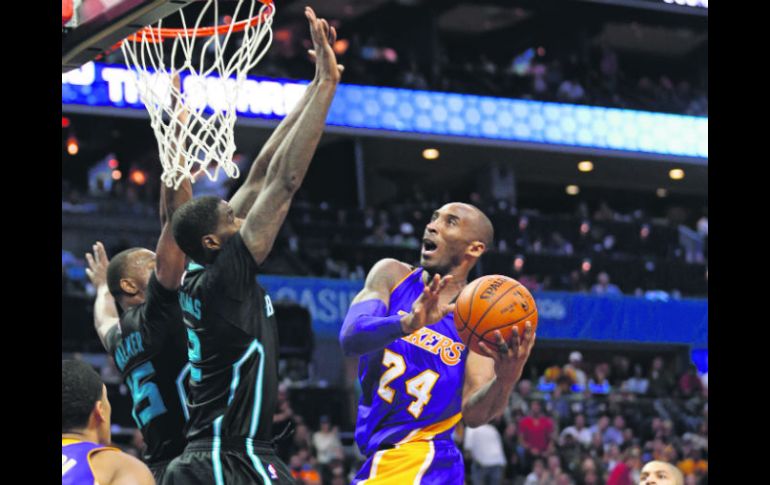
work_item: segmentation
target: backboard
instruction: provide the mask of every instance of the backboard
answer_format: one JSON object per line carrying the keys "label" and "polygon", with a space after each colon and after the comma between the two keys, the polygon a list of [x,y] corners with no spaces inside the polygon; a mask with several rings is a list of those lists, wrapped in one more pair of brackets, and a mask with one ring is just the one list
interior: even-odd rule
{"label": "backboard", "polygon": [[165,17],[196,0],[62,0],[62,73],[77,68],[113,47],[116,43],[140,29]]}

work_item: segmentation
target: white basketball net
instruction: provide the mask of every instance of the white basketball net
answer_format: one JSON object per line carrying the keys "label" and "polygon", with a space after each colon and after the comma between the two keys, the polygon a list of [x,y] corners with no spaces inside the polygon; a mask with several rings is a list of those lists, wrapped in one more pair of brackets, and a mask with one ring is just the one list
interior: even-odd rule
{"label": "white basketball net", "polygon": [[[182,20],[182,29],[186,35],[180,33],[165,42],[173,42],[168,59],[158,29],[162,28],[162,20],[149,29],[140,32],[136,41],[125,40],[121,46],[127,66],[136,71],[140,98],[147,108],[156,137],[163,170],[161,180],[169,187],[177,188],[185,178],[195,181],[194,175],[201,171],[214,182],[217,178],[220,167],[231,179],[239,176],[238,166],[232,161],[235,150],[234,133],[238,95],[249,71],[254,68],[267,52],[272,42],[272,22],[275,8],[254,0],[239,0],[226,33],[204,37],[197,37],[202,19],[212,6],[215,22],[219,22],[218,0],[207,0],[193,27],[188,28],[182,9],[179,13]],[[247,25],[242,32],[233,32],[233,24],[242,19],[258,16],[264,20],[253,25]],[[175,113],[172,107],[172,92],[189,113],[186,123],[181,123],[177,117],[182,107],[178,106]],[[174,87],[172,81],[173,75],[181,71],[188,71],[189,75],[183,78],[181,92]],[[178,143],[180,133],[185,143]],[[196,40],[200,46],[195,52]],[[237,39],[243,39],[239,46]]]}

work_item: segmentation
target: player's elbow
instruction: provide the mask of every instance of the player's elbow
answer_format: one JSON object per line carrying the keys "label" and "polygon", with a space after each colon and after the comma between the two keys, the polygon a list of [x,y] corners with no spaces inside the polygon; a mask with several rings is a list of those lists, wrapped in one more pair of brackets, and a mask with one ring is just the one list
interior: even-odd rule
{"label": "player's elbow", "polygon": [[354,332],[351,329],[343,327],[339,335],[339,342],[345,357],[352,357],[360,355],[356,344],[356,340]]}

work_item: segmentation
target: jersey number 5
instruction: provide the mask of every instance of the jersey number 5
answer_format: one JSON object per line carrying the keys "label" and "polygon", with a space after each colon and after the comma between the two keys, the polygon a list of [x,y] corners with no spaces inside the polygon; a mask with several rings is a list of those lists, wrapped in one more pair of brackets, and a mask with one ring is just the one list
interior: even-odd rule
{"label": "jersey number 5", "polygon": [[[405,382],[406,393],[416,399],[408,406],[407,411],[416,418],[420,416],[425,406],[430,400],[432,396],[431,391],[439,378],[439,374],[431,370],[426,370]],[[380,383],[377,391],[379,396],[388,403],[392,403],[396,391],[388,386],[391,382],[405,373],[406,369],[406,364],[402,356],[385,348],[382,363],[387,369],[381,376]]]}
{"label": "jersey number 5", "polygon": [[166,412],[166,408],[164,404],[158,388],[156,384],[150,381],[147,377],[156,374],[152,363],[148,361],[138,367],[131,373],[127,382],[129,388],[131,392],[133,404],[132,416],[140,428],[144,427],[155,417]]}

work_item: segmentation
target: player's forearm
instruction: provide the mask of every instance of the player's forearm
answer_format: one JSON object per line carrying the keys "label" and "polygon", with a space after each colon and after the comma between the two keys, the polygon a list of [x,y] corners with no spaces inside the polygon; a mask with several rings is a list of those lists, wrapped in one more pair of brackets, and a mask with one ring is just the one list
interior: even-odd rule
{"label": "player's forearm", "polygon": [[492,381],[485,385],[470,396],[463,404],[462,408],[463,418],[467,426],[472,427],[477,427],[489,422],[495,417],[502,414],[507,404],[509,396],[514,387],[516,380],[502,380],[495,376]]}
{"label": "player's forearm", "polygon": [[362,355],[382,349],[394,341],[404,336],[402,328],[402,315],[387,315],[387,309],[384,303],[378,299],[374,299],[352,304],[346,316],[339,337],[340,344],[346,356]]}
{"label": "player's forearm", "polygon": [[264,184],[279,183],[292,193],[298,189],[309,167],[311,161],[324,130],[326,118],[337,87],[337,83],[321,80],[311,96],[307,106],[302,112],[286,138],[281,143],[268,167]]}
{"label": "player's forearm", "polygon": [[313,79],[304,92],[301,98],[290,112],[279,124],[265,143],[255,159],[243,184],[229,201],[237,217],[244,217],[256,199],[263,184],[269,166],[282,142],[290,136],[293,128],[310,101],[318,86],[318,79]]}
{"label": "player's forearm", "polygon": [[100,285],[97,289],[97,294],[94,306],[94,326],[100,340],[105,348],[107,348],[106,336],[111,329],[119,323],[119,316],[114,298],[110,293],[106,285]]}
{"label": "player's forearm", "polygon": [[185,177],[177,189],[167,188],[162,182],[161,188],[162,195],[161,196],[165,206],[165,220],[161,220],[165,223],[170,222],[175,211],[185,203],[193,198],[192,184],[189,178]]}

